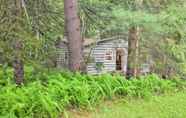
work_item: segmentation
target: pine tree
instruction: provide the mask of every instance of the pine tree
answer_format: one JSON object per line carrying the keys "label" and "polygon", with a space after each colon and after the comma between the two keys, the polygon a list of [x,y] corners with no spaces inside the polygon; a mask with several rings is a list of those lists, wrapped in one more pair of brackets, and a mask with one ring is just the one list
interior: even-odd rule
{"label": "pine tree", "polygon": [[83,60],[83,50],[82,52],[83,47],[83,43],[80,31],[80,20],[78,14],[78,1],[76,0],[64,0],[64,5],[65,19],[65,23],[67,30],[66,28],[67,34],[68,45],[69,51],[69,69],[72,71],[78,71],[82,70]]}

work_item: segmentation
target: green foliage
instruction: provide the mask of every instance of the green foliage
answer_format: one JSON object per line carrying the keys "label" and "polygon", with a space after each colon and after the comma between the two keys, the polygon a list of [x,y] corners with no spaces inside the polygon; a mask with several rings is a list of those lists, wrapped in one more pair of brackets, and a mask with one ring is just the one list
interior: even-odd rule
{"label": "green foliage", "polygon": [[[82,16],[85,20],[84,20],[87,27],[87,32],[92,33],[95,35],[99,35],[102,37],[110,37],[114,35],[125,35],[127,38],[127,33],[130,27],[135,25],[140,27],[140,33],[139,31],[140,39],[140,53],[141,58],[138,60],[142,63],[147,60],[149,61],[148,57],[150,57],[150,60],[155,64],[154,71],[155,72],[166,75],[165,71],[170,67],[177,73],[185,77],[186,73],[185,68],[186,63],[185,62],[186,53],[185,52],[185,39],[186,35],[185,31],[186,23],[185,21],[186,17],[185,13],[186,7],[186,2],[183,0],[116,0],[101,0],[103,1],[95,0],[85,0],[80,1],[80,5]],[[157,67],[158,63],[162,67]],[[169,39],[169,41],[165,40]]]}
{"label": "green foliage", "polygon": [[[170,60],[169,65],[176,67],[177,70],[182,73],[186,74],[185,67],[186,64],[185,59],[185,39],[186,35],[185,30],[186,8],[186,4],[185,0],[114,0],[79,0],[79,14],[81,21],[81,25],[82,37],[98,38],[99,37],[103,38],[118,35],[127,35],[128,30],[132,25],[136,25],[141,28],[140,37],[141,37],[140,44],[140,50],[145,52],[148,54],[140,54],[143,56],[145,55],[152,56],[154,63],[163,62],[160,55],[163,55]],[[24,62],[41,64],[54,65],[55,51],[55,43],[58,36],[63,36],[64,30],[64,4],[62,0],[29,0],[25,1],[22,15],[18,18],[13,14],[14,9],[12,0],[1,0],[0,3],[0,63],[11,63],[14,58],[14,43],[17,39],[21,40],[23,47],[21,51]],[[176,43],[165,42],[166,37],[175,42]],[[21,23],[16,24],[13,20],[17,20]],[[162,67],[162,68],[166,68],[164,63]],[[140,59],[141,62],[146,59]]]}
{"label": "green foliage", "polygon": [[160,79],[157,75],[152,74],[147,76],[142,76],[137,79],[126,80],[123,76],[117,75],[110,75],[108,74],[95,76],[91,75],[82,75],[78,73],[73,74],[69,72],[44,72],[35,74],[34,70],[31,68],[27,68],[26,73],[27,83],[21,87],[18,87],[12,83],[11,71],[9,69],[6,77],[9,79],[5,80],[3,77],[1,72],[0,89],[0,101],[1,99],[0,108],[0,117],[9,117],[14,118],[23,117],[28,118],[32,117],[49,118],[49,117],[56,118],[67,108],[73,108],[71,107],[80,108],[92,108],[103,100],[107,99],[111,99],[115,97],[129,96],[134,97],[146,98],[155,94],[161,94],[170,91],[176,91],[184,89],[186,86],[186,81],[177,79],[169,80],[164,80]]}

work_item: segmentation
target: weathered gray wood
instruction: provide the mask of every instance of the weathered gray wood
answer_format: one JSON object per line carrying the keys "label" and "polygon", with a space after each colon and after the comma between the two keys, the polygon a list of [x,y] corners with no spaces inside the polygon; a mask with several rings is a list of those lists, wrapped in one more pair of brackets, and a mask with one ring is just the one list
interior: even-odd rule
{"label": "weathered gray wood", "polygon": [[[123,63],[124,61],[123,68],[122,72],[126,72],[127,60],[127,52],[128,45],[127,38],[121,39],[122,38],[117,38],[113,39],[109,38],[111,39],[105,39],[98,41],[94,46],[89,46],[85,47],[84,52],[85,55],[88,55],[90,52],[90,58],[94,59],[93,60],[93,61],[88,63],[87,66],[87,72],[91,74],[98,74],[102,73],[111,72],[116,70],[116,51],[119,47],[120,48],[124,50]],[[61,48],[58,53],[60,53],[62,56],[57,59],[59,61],[57,61],[60,66],[58,67],[63,68],[62,66],[66,65],[68,61],[66,62],[67,61],[62,58],[64,58],[64,54],[69,52],[68,51],[67,46],[63,45],[59,48]],[[107,51],[112,51],[112,60],[105,60],[105,55]],[[100,71],[97,69],[96,64],[98,62],[103,63],[103,67],[102,71]],[[64,42],[63,44],[65,44]]]}
{"label": "weathered gray wood", "polygon": [[[58,69],[66,69],[68,65],[68,60],[68,56],[69,54],[67,45],[65,43],[61,43],[59,44],[58,44],[56,52],[57,54],[56,64]],[[64,57],[66,56],[67,56],[67,57]],[[65,58],[67,58],[66,60]]]}
{"label": "weathered gray wood", "polygon": [[[128,44],[127,41],[126,41],[122,39],[119,40],[120,39],[114,39],[116,40],[111,40],[103,42],[97,44],[93,50],[91,56],[94,58],[95,62],[89,63],[87,66],[87,72],[92,74],[94,73],[98,74],[104,72],[108,72],[115,71],[116,69],[116,49],[118,48],[122,48],[125,52],[126,56],[125,54],[123,58],[124,60],[124,64],[125,62],[123,69],[123,71],[126,72],[127,58],[127,48]],[[109,50],[113,52],[112,59],[113,60],[105,60],[105,54],[107,50]],[[102,62],[104,66],[103,65],[103,70],[101,71],[97,71],[96,66],[96,62]],[[122,44],[120,41],[122,40]]]}

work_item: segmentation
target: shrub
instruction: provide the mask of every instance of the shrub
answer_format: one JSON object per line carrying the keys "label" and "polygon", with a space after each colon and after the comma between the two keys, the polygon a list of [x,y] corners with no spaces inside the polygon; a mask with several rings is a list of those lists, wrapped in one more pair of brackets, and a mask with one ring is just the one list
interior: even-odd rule
{"label": "shrub", "polygon": [[59,114],[64,111],[64,109],[73,107],[82,108],[88,108],[92,107],[96,105],[103,100],[107,99],[111,99],[118,96],[128,96],[144,98],[145,97],[151,96],[154,94],[159,94],[164,93],[170,91],[177,91],[186,88],[186,81],[178,79],[168,80],[161,80],[158,76],[154,74],[146,76],[142,76],[137,79],[126,80],[123,76],[117,75],[112,75],[108,74],[95,76],[91,75],[83,75],[79,73],[61,72],[46,72],[38,73],[34,75],[31,71],[26,71],[26,84],[21,87],[17,87],[13,84],[11,74],[6,75],[8,79],[1,78],[0,81],[0,115],[1,117],[22,118],[30,118],[34,117],[45,118],[55,118],[59,117]]}

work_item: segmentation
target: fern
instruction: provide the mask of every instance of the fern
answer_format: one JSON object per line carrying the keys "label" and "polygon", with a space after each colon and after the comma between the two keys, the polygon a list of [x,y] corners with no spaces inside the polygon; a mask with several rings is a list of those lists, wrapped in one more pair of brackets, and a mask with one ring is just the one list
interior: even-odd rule
{"label": "fern", "polygon": [[[113,75],[107,74],[95,76],[91,75],[83,75],[79,73],[62,72],[46,73],[45,72],[34,75],[32,75],[32,71],[28,70],[26,74],[27,80],[27,84],[21,87],[16,87],[11,80],[11,75],[7,75],[8,79],[4,80],[2,78],[4,84],[0,84],[1,88],[0,89],[1,94],[0,97],[0,117],[4,117],[19,118],[19,117],[30,118],[38,117],[43,118],[58,118],[61,113],[67,108],[71,107],[80,108],[91,108],[99,104],[103,100],[107,99],[111,99],[114,97],[127,96],[134,97],[147,98],[155,94],[160,94],[171,91],[177,91],[186,88],[186,81],[179,79],[166,80],[160,79],[160,77],[154,74],[139,77],[136,79],[126,80],[125,77],[118,75]],[[31,75],[33,76],[27,76]]]}

